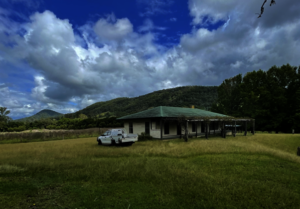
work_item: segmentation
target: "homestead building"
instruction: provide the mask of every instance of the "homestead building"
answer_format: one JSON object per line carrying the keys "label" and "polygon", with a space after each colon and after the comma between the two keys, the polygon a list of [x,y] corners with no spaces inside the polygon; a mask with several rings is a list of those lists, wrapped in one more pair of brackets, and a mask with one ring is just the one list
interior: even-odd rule
{"label": "homestead building", "polygon": [[[173,107],[165,106],[159,106],[154,108],[143,111],[133,114],[118,118],[116,119],[124,121],[124,127],[128,133],[139,134],[139,135],[143,132],[150,135],[154,138],[158,138],[162,139],[169,138],[175,138],[182,137],[184,134],[188,137],[193,137],[205,136],[207,139],[209,134],[220,134],[224,137],[226,137],[226,131],[225,124],[231,124],[235,127],[232,131],[235,137],[236,129],[236,122],[239,121],[245,121],[245,136],[247,133],[247,121],[253,121],[253,135],[254,133],[254,119],[236,119],[230,116],[194,108],[194,105],[190,108]],[[185,133],[186,128],[187,126],[187,133]]]}

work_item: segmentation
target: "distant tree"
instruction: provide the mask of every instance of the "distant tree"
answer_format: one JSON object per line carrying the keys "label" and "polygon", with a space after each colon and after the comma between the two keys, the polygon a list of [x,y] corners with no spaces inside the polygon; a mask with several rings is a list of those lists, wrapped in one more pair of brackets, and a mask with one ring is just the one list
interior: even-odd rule
{"label": "distant tree", "polygon": [[[261,17],[264,11],[264,6],[267,1],[268,0],[264,0],[264,2],[261,7],[261,12],[258,17],[259,19]],[[272,6],[272,4],[276,4],[275,0],[271,0],[270,6]]]}
{"label": "distant tree", "polygon": [[84,114],[81,113],[79,116],[80,119],[87,119],[88,117]]}

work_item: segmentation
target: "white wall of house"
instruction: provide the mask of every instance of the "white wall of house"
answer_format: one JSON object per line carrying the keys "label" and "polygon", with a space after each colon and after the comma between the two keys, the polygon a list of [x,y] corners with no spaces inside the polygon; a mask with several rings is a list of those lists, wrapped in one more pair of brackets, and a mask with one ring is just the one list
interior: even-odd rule
{"label": "white wall of house", "polygon": [[[155,138],[160,138],[160,122],[159,120],[151,119],[137,119],[135,120],[131,120],[130,122],[134,123],[133,124],[133,134],[137,134],[139,135],[143,132],[145,132],[145,122],[149,122],[150,126],[150,135]],[[164,127],[163,125],[163,138],[167,137],[178,136],[177,133],[177,121],[169,121],[169,134],[165,134]],[[194,135],[196,135],[196,131],[192,132],[192,122],[188,122],[188,128],[189,134]],[[202,133],[201,130],[201,123],[204,123],[199,121],[198,123],[197,121],[197,132],[198,134]],[[129,121],[124,121],[124,127],[126,130],[128,134],[129,132]],[[182,134],[184,134],[184,130],[182,127]],[[216,129],[220,129],[219,125]],[[208,129],[209,131],[209,126]]]}
{"label": "white wall of house", "polygon": [[132,122],[133,124],[133,134],[139,134],[139,135],[143,132],[145,132],[145,122],[148,120],[134,120],[130,121],[126,121],[124,124],[124,128],[126,129],[127,133],[131,133],[129,131],[129,123]]}
{"label": "white wall of house", "polygon": [[150,131],[150,135],[155,138],[160,138],[160,132],[161,134],[160,129],[160,121],[156,120],[151,120]]}

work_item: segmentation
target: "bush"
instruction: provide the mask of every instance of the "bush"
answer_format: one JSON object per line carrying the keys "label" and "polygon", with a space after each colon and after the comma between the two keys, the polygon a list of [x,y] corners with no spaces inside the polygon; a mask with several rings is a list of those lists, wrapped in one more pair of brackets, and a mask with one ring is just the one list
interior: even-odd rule
{"label": "bush", "polygon": [[14,127],[14,131],[19,132],[26,130],[26,127],[24,126],[20,126],[15,128]]}
{"label": "bush", "polygon": [[86,127],[89,128],[93,128],[97,126],[94,124],[90,124]]}
{"label": "bush", "polygon": [[151,135],[147,134],[146,135],[143,131],[141,134],[142,135],[138,135],[138,139],[139,141],[148,140],[152,140],[153,138]]}

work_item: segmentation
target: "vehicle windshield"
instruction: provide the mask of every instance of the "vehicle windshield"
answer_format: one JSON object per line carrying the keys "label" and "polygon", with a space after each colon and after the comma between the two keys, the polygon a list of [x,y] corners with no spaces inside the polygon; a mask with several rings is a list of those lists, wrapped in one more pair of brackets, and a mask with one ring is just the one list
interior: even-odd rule
{"label": "vehicle windshield", "polygon": [[101,135],[106,136],[110,135],[110,131],[107,131]]}

